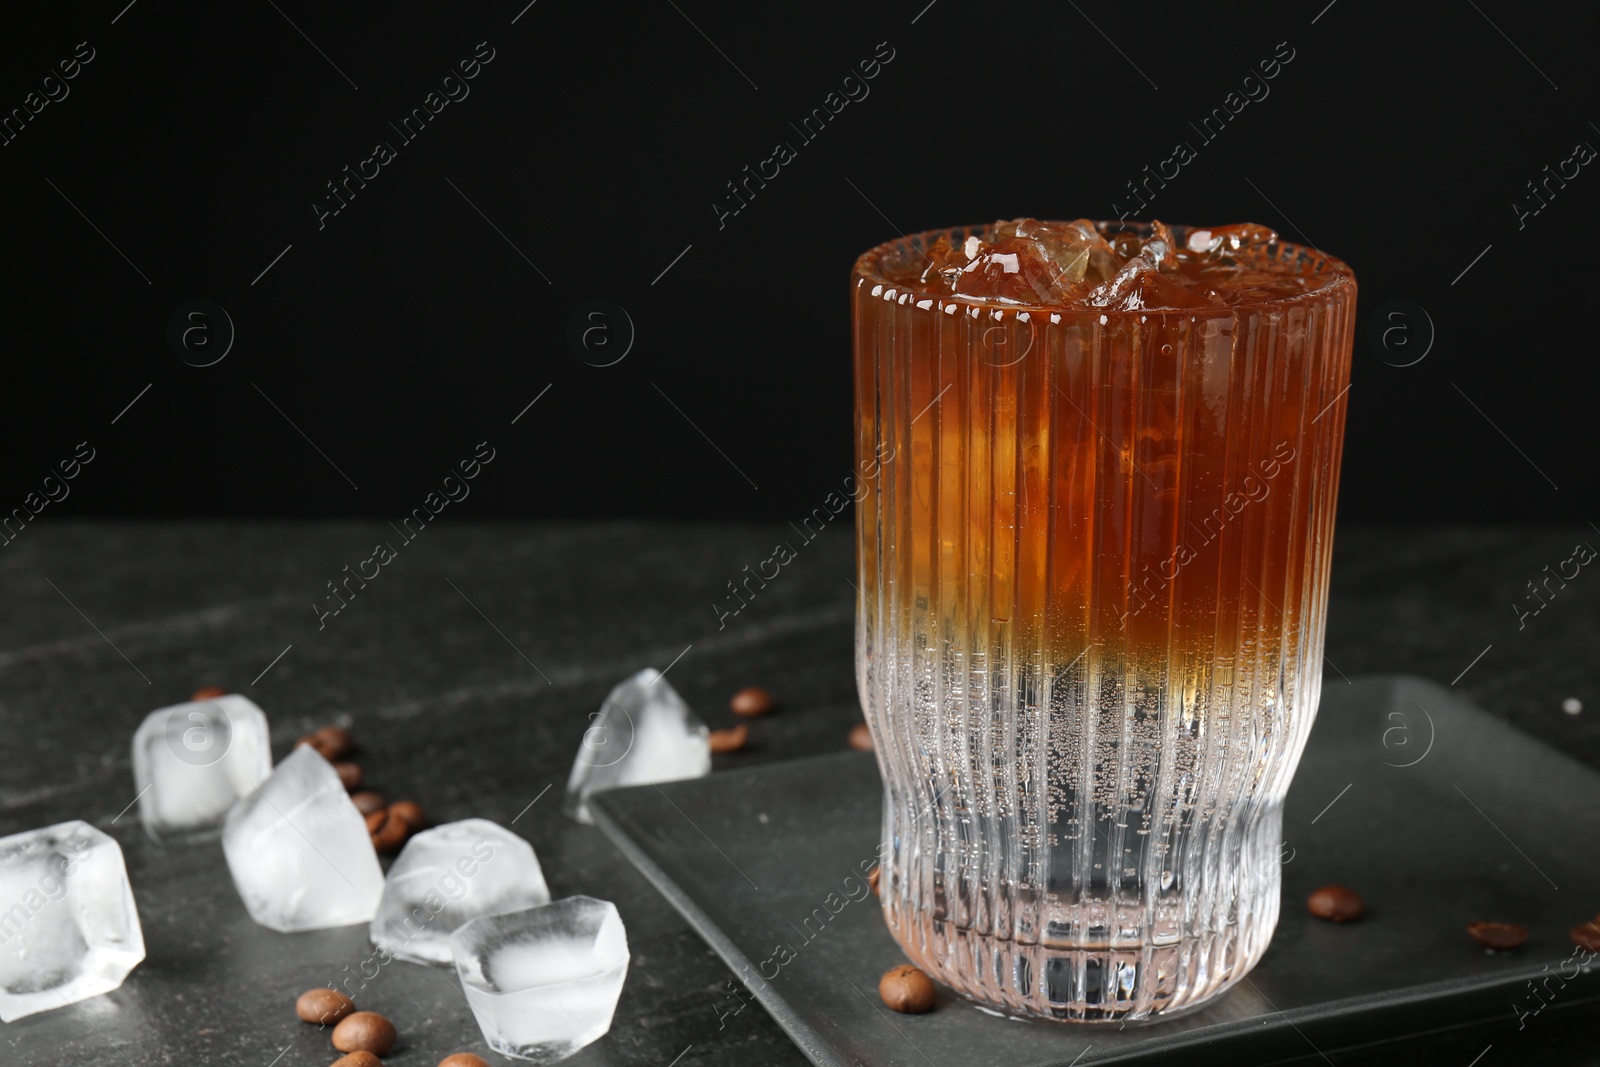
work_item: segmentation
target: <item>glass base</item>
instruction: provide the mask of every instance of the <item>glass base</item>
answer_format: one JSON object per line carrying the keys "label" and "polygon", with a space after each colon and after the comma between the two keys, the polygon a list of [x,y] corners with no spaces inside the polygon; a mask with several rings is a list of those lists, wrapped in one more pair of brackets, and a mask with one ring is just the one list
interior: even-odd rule
{"label": "glass base", "polygon": [[521,1060],[542,1067],[558,1063],[570,1057],[590,1042],[561,1040],[517,1045],[498,1037],[489,1040],[490,1047],[496,1052],[506,1057]]}
{"label": "glass base", "polygon": [[910,960],[942,984],[982,1007],[1010,1017],[1084,1023],[1128,1023],[1164,1021],[1197,1011],[1236,983],[1255,966],[1266,949],[1277,921],[1276,884],[1271,906],[1217,933],[1185,938],[1169,945],[1110,949],[1093,949],[1021,944],[927,918],[906,925],[885,909],[890,929]]}

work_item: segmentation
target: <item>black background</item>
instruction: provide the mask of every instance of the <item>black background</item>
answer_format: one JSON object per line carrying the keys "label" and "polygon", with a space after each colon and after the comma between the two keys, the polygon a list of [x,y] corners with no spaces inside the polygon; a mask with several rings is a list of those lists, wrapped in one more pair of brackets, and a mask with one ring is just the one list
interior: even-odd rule
{"label": "black background", "polygon": [[[1195,225],[1253,219],[1345,258],[1362,289],[1341,506],[1344,520],[1588,520],[1596,346],[1587,331],[1597,278],[1593,228],[1600,164],[1589,165],[1521,228],[1511,201],[1582,142],[1600,147],[1591,31],[1569,8],[1487,0],[1416,7],[1355,1],[1215,5],[979,5],[958,0],[768,7],[665,0],[621,6],[546,0],[467,5],[108,2],[10,12],[0,46],[0,110],[16,107],[83,40],[96,56],[0,155],[10,273],[3,296],[9,385],[0,396],[0,510],[9,511],[84,439],[97,456],[45,516],[396,516],[409,510],[484,439],[502,455],[451,516],[792,517],[826,495],[851,465],[847,275],[855,254],[900,232],[1020,215],[1112,217],[1128,183],[1187,140],[1198,152],[1145,213]],[[224,306],[238,334],[225,360],[204,369],[184,364],[166,342],[168,318],[190,299]],[[624,307],[637,335],[625,359],[607,368],[586,365],[566,339],[575,310],[599,298]],[[389,130],[483,40],[495,57],[410,145]],[[883,43],[895,57],[809,145],[790,129]],[[1282,43],[1295,57],[1211,144],[1191,130]],[[385,139],[398,156],[320,231],[310,202]],[[1370,323],[1395,299],[1423,308],[1437,338],[1421,363],[1395,367],[1425,346],[1427,323],[1411,312],[1408,350],[1385,361],[1367,339]],[[721,228],[712,202],[784,140],[799,156]]]}

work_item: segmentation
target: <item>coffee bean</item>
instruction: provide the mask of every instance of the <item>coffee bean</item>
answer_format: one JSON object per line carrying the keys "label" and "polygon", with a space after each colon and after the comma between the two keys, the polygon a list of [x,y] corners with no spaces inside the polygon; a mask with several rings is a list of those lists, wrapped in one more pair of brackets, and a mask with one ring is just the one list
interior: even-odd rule
{"label": "coffee bean", "polygon": [[1572,927],[1569,931],[1571,938],[1575,944],[1589,952],[1600,952],[1600,918]]}
{"label": "coffee bean", "polygon": [[402,800],[389,805],[390,816],[400,819],[414,832],[426,828],[427,824],[425,816],[421,808],[414,801]]}
{"label": "coffee bean", "polygon": [[1479,921],[1467,924],[1467,931],[1473,939],[1486,948],[1493,950],[1510,950],[1521,946],[1528,940],[1529,934],[1525,927],[1515,924]]}
{"label": "coffee bean", "polygon": [[437,1067],[491,1067],[486,1061],[473,1053],[456,1053],[446,1057],[438,1063]]}
{"label": "coffee bean", "polygon": [[754,717],[768,714],[775,706],[774,698],[767,690],[757,687],[747,687],[737,692],[730,701],[731,710],[737,715],[744,717]]}
{"label": "coffee bean", "polygon": [[919,969],[907,963],[891,969],[881,977],[878,988],[881,999],[892,1010],[902,1013],[923,1013],[934,1009],[936,998],[936,989],[930,978]]}
{"label": "coffee bean", "polygon": [[349,761],[340,761],[333,764],[341,783],[348,792],[353,792],[360,788],[363,778],[362,768],[358,764]]}
{"label": "coffee bean", "polygon": [[881,867],[874,866],[867,876],[867,880],[874,894],[879,896],[880,890]]}
{"label": "coffee bean", "polygon": [[850,732],[848,739],[849,747],[861,751],[872,751],[875,747],[870,730],[865,723],[858,723]]}
{"label": "coffee bean", "polygon": [[390,854],[398,852],[413,831],[406,821],[394,815],[394,806],[367,815],[367,825],[374,849],[381,854]]}
{"label": "coffee bean", "polygon": [[328,987],[318,987],[306,991],[296,1000],[296,1012],[300,1019],[309,1023],[333,1025],[355,1011],[355,1006],[350,997],[335,989]]}
{"label": "coffee bean", "polygon": [[386,800],[380,793],[370,790],[360,790],[351,795],[351,801],[364,816],[383,809],[387,806]]}
{"label": "coffee bean", "polygon": [[330,762],[337,762],[343,760],[350,755],[354,747],[348,731],[335,727],[323,727],[297,740],[297,747],[301,745],[309,745]]}
{"label": "coffee bean", "polygon": [[742,723],[731,728],[712,730],[709,735],[709,742],[710,750],[714,753],[724,753],[737,751],[745,747],[747,743],[749,732],[748,726]]}
{"label": "coffee bean", "polygon": [[206,686],[198,689],[192,694],[191,701],[196,702],[211,700],[227,695],[227,691],[221,687],[215,686]]}
{"label": "coffee bean", "polygon": [[367,1052],[380,1056],[389,1052],[396,1042],[397,1034],[394,1025],[382,1015],[367,1011],[359,1011],[344,1018],[334,1029],[332,1036],[333,1046],[341,1052]]}
{"label": "coffee bean", "polygon": [[331,761],[343,760],[354,751],[354,745],[350,733],[344,728],[333,726],[325,726],[313,732],[312,738],[317,739],[319,750]]}
{"label": "coffee bean", "polygon": [[1331,922],[1342,923],[1357,920],[1364,914],[1364,905],[1361,897],[1351,889],[1337,885],[1327,885],[1316,890],[1307,898],[1308,911],[1314,916]]}
{"label": "coffee bean", "polygon": [[381,1067],[381,1061],[378,1057],[367,1051],[356,1051],[343,1056],[334,1062],[330,1067]]}

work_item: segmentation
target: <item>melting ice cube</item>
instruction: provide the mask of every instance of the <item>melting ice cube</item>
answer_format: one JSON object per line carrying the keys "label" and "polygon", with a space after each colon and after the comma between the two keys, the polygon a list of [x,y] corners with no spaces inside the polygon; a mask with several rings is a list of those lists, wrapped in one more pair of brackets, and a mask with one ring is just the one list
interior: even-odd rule
{"label": "melting ice cube", "polygon": [[227,695],[214,699],[176,705],[150,712],[134,735],[132,757],[142,824],[153,839],[164,840],[201,836],[220,826],[231,806],[272,772],[267,722],[263,711],[244,696]]}
{"label": "melting ice cube", "polygon": [[222,839],[226,860],[239,893],[251,917],[260,924],[284,933],[369,922],[375,914],[383,891],[383,876],[363,817],[352,804],[332,765],[309,746],[300,746],[278,764],[268,779],[236,804],[227,816]]}
{"label": "melting ice cube", "polygon": [[[970,235],[958,246],[943,234],[928,247],[918,281],[925,285],[939,284],[958,297],[1031,305],[1057,306],[1069,302],[1087,286],[1098,285],[1115,275],[1120,261],[1092,221],[1081,219],[1068,222],[1041,221],[1032,217],[998,221],[985,231],[985,237]],[[886,261],[884,270],[893,272],[894,265]]]}
{"label": "melting ice cube", "polygon": [[644,669],[613,688],[598,712],[592,714],[568,780],[564,810],[580,822],[592,823],[586,802],[589,795],[604,789],[693,778],[709,774],[711,763],[707,727],[657,670]]}
{"label": "melting ice cube", "polygon": [[1151,233],[1140,242],[1138,249],[1111,278],[1093,289],[1085,297],[1086,306],[1128,311],[1147,309],[1177,309],[1210,306],[1218,302],[1205,293],[1186,287],[1174,274],[1179,265],[1177,243],[1169,227],[1157,220],[1151,224]]}
{"label": "melting ice cube", "polygon": [[460,981],[487,1043],[501,1054],[543,1064],[555,1063],[607,1033],[626,975],[629,957],[624,926],[613,903],[577,895],[542,907],[471,920],[449,938]]}
{"label": "melting ice cube", "polygon": [[109,836],[79,820],[0,838],[0,994],[0,1020],[7,1022],[117,989],[129,973],[146,956],[141,928],[119,844]]}
{"label": "melting ice cube", "polygon": [[1064,276],[1035,241],[1019,237],[1001,237],[977,252],[955,278],[953,291],[956,295],[1001,300],[1023,304],[1057,302],[1065,297]]}
{"label": "melting ice cube", "polygon": [[388,873],[379,909],[370,926],[372,943],[398,957],[425,963],[451,963],[449,935],[464,923],[481,916],[520,910],[549,903],[550,897],[539,863],[531,846],[524,839],[488,820],[472,819],[442,825],[415,835],[408,841]]}
{"label": "melting ice cube", "polygon": [[994,233],[998,236],[1013,236],[1034,242],[1056,271],[1056,283],[1066,287],[1087,280],[1094,285],[1116,274],[1117,264],[1112,249],[1091,220],[1080,219],[1069,222],[1056,222],[1025,218],[995,224]]}

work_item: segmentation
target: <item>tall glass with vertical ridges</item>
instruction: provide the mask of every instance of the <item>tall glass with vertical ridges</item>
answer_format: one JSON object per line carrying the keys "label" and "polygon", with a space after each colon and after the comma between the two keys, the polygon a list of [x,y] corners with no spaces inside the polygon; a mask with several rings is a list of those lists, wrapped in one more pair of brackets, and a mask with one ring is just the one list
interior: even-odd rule
{"label": "tall glass with vertical ridges", "polygon": [[1279,913],[1281,805],[1318,705],[1328,576],[1357,287],[1345,265],[1309,248],[1272,240],[1266,266],[1308,276],[1299,294],[1172,310],[1041,307],[954,297],[937,285],[895,283],[943,235],[957,245],[991,226],[904,237],[862,255],[853,274],[857,454],[868,488],[858,505],[857,683],[885,785],[882,905],[890,930],[913,962],[959,993],[1006,1013],[1063,1020],[1109,1021],[1164,1017],[1201,1004],[1240,980],[1265,951]]}

